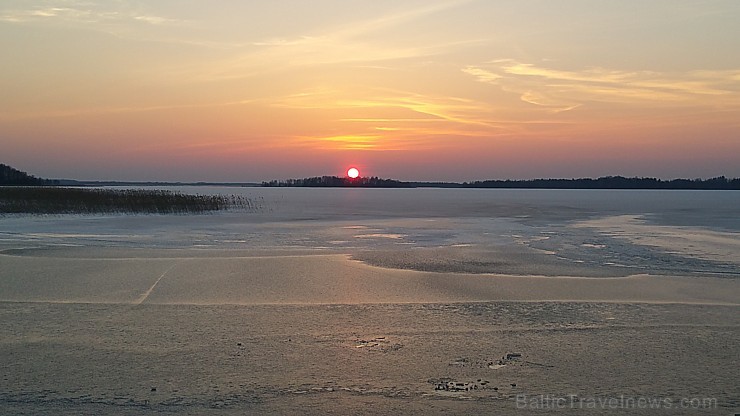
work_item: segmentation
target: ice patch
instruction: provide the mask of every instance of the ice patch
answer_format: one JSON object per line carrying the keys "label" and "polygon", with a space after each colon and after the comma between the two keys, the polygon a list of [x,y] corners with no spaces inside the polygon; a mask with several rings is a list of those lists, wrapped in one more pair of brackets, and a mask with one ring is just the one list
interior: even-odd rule
{"label": "ice patch", "polygon": [[583,247],[601,249],[606,247],[606,245],[602,244],[584,243],[580,245]]}
{"label": "ice patch", "polygon": [[403,234],[381,233],[373,233],[371,234],[364,234],[356,235],[353,237],[358,238],[378,238],[397,239],[401,239],[405,237],[407,237],[408,236]]}

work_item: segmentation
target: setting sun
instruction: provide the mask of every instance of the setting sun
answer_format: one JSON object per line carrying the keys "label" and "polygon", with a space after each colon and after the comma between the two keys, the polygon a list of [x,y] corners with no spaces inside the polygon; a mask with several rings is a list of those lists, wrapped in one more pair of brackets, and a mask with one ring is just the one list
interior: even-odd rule
{"label": "setting sun", "polygon": [[348,177],[354,179],[358,177],[359,177],[360,173],[358,169],[353,167],[349,169],[348,168],[347,175]]}

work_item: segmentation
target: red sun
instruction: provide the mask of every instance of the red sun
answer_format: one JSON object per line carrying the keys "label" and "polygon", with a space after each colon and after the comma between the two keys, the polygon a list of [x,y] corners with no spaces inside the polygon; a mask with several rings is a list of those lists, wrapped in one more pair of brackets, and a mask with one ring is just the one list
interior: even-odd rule
{"label": "red sun", "polygon": [[358,177],[359,177],[360,173],[358,169],[354,167],[352,167],[348,169],[347,174],[348,177],[354,179]]}

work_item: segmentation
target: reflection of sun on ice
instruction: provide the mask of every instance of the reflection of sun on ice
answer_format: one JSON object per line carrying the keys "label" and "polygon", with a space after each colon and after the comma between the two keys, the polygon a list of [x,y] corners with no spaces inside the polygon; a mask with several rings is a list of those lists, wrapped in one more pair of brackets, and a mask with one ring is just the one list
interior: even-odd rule
{"label": "reflection of sun on ice", "polygon": [[352,167],[348,169],[347,174],[348,177],[354,179],[358,177],[359,177],[360,172],[359,171],[357,168]]}

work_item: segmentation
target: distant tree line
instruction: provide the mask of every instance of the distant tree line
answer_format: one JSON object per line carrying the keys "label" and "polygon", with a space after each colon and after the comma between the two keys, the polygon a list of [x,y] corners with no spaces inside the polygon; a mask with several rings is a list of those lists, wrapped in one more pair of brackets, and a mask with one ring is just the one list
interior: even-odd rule
{"label": "distant tree line", "polygon": [[[508,180],[485,180],[459,183],[455,182],[411,182],[373,177],[354,178],[331,176],[322,176],[299,179],[276,180],[261,182],[262,187],[355,187],[378,188],[407,188],[424,187],[447,188],[512,188],[535,189],[684,189],[707,190],[740,190],[740,178],[729,179],[724,176],[707,179],[677,179],[663,180],[655,178],[647,178],[615,176],[609,176],[597,178]],[[42,179],[0,163],[0,186],[27,186],[90,185],[97,186],[112,185],[125,185],[125,182],[85,182]],[[173,183],[159,182],[149,182],[142,185],[173,185]],[[196,185],[205,183],[187,183]]]}
{"label": "distant tree line", "polygon": [[58,185],[58,181],[38,178],[27,173],[16,169],[4,164],[0,164],[0,186],[47,186]]}
{"label": "distant tree line", "polygon": [[708,190],[740,190],[740,178],[730,179],[723,176],[707,179],[678,179],[664,180],[653,178],[630,178],[619,176],[608,176],[595,179],[590,178],[572,179],[544,179],[522,180],[489,180],[464,183],[460,186],[468,188],[519,188],[542,189],[685,189]]}
{"label": "distant tree line", "polygon": [[323,176],[300,179],[275,180],[261,183],[265,187],[360,187],[405,188],[429,187],[442,188],[508,188],[531,189],[655,189],[734,190],[740,190],[740,178],[730,179],[723,176],[707,179],[679,179],[663,180],[655,178],[646,178],[614,176],[609,176],[597,178],[563,179],[500,180],[488,180],[458,183],[454,182],[409,182],[373,177],[352,179],[347,177]]}
{"label": "distant tree line", "polygon": [[383,179],[376,177],[364,177],[354,178],[331,176],[323,176],[319,177],[314,177],[298,179],[275,180],[261,183],[263,187],[353,187],[376,188],[409,188],[414,186],[410,182],[406,182],[390,179]]}

